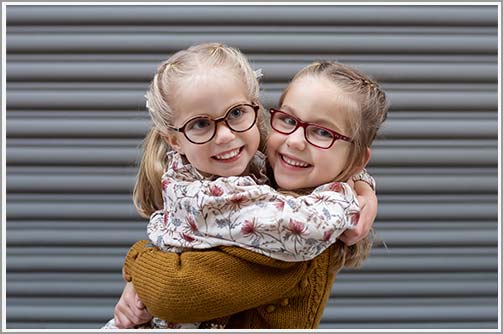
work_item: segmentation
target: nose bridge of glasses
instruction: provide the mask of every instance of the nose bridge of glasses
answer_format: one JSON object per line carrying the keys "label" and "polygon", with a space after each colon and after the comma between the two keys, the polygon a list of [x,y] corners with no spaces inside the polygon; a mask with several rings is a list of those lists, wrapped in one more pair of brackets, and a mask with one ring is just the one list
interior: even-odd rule
{"label": "nose bridge of glasses", "polygon": [[286,142],[285,142],[289,147],[294,148],[298,150],[303,150],[305,149],[308,142],[306,137],[305,134],[304,129],[300,124],[298,127],[289,134],[287,135]]}
{"label": "nose bridge of glasses", "polygon": [[233,134],[233,129],[229,125],[227,119],[224,117],[217,119],[214,120],[214,130],[213,130],[216,136],[220,136],[223,134]]}
{"label": "nose bridge of glasses", "polygon": [[219,124],[224,124],[228,127],[229,127],[227,123],[227,116],[229,115],[225,115],[223,116],[212,120],[215,131],[218,128]]}
{"label": "nose bridge of glasses", "polygon": [[304,133],[306,133],[307,127],[309,124],[303,121],[296,117],[290,115],[289,117],[293,120],[294,120],[295,124],[292,130],[291,131],[292,134],[298,130],[300,127]]}
{"label": "nose bridge of glasses", "polygon": [[294,138],[298,138],[303,140],[307,140],[306,124],[303,124],[298,122],[295,129],[288,135],[291,136]]}

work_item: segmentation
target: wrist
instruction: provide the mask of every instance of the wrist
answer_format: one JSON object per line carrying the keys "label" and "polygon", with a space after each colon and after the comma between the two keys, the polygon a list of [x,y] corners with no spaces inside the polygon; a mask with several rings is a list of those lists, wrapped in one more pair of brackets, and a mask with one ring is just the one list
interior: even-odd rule
{"label": "wrist", "polygon": [[375,192],[376,187],[376,183],[373,177],[369,174],[365,168],[361,171],[361,172],[353,176],[352,175],[352,180],[355,184],[356,186],[357,182],[363,182],[369,185],[370,188]]}

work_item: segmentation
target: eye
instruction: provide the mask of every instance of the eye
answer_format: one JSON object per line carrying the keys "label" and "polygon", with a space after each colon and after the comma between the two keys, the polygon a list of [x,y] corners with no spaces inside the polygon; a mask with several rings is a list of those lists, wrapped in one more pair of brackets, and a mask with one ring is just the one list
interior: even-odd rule
{"label": "eye", "polygon": [[279,119],[284,125],[291,126],[296,126],[297,123],[295,119],[292,118],[285,114],[281,114],[279,115]]}
{"label": "eye", "polygon": [[244,112],[241,108],[242,107],[238,107],[233,109],[228,113],[228,118],[231,119],[235,119],[239,118],[243,116]]}
{"label": "eye", "polygon": [[317,127],[316,127],[312,129],[313,133],[313,134],[319,138],[330,139],[334,138],[333,134],[325,129]]}
{"label": "eye", "polygon": [[191,121],[187,124],[186,130],[202,130],[211,127],[211,122],[209,119],[205,118],[198,118]]}

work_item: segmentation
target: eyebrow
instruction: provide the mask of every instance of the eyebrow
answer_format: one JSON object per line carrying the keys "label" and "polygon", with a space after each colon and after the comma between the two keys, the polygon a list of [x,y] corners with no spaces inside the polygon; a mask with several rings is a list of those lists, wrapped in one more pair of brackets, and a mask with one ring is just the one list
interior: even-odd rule
{"label": "eyebrow", "polygon": [[186,119],[181,123],[184,124],[188,122],[188,121],[198,117],[206,117],[212,119],[212,120],[220,118],[225,116],[228,111],[230,111],[230,109],[236,106],[244,104],[254,104],[251,102],[243,101],[245,102],[238,102],[228,105],[225,110],[223,114],[221,114],[217,117],[213,117],[212,115],[208,114],[197,114]]}
{"label": "eyebrow", "polygon": [[[321,118],[317,118],[315,119],[306,123],[316,124],[333,130],[334,130],[339,133],[342,133],[343,129],[342,129],[336,124],[325,119]],[[294,115],[295,117],[300,118],[296,112],[294,108],[290,107],[287,105],[282,105],[279,109],[284,110]]]}

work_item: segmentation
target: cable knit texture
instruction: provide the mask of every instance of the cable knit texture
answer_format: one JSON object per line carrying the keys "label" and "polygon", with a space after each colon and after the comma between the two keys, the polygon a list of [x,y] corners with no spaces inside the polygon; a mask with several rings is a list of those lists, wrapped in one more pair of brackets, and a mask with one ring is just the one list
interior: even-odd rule
{"label": "cable knit texture", "polygon": [[304,262],[283,262],[238,247],[219,247],[205,251],[190,251],[179,254],[160,251],[146,240],[142,240],[133,245],[127,255],[124,266],[126,280],[132,282],[140,298],[145,304],[151,315],[176,322],[190,322],[205,321],[229,316],[226,328],[316,328],[319,324],[336,275],[330,269],[335,244],[313,260]]}

